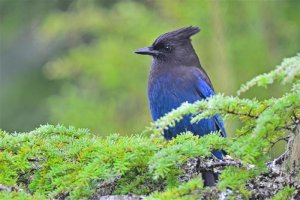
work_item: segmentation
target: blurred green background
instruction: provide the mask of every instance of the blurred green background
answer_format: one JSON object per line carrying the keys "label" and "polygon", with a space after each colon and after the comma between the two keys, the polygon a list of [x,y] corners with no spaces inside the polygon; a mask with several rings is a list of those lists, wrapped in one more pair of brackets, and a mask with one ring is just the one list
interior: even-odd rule
{"label": "blurred green background", "polygon": [[[193,43],[203,66],[210,76],[216,91],[233,96],[240,85],[258,74],[269,71],[285,57],[293,56],[299,51],[300,37],[300,1],[294,0],[245,1],[191,0],[187,1],[171,0],[140,1],[112,0],[0,0],[0,59],[1,63],[0,90],[0,128],[9,131],[29,131],[41,124],[56,123],[88,128],[97,134],[104,135],[116,132],[123,134],[139,133],[151,121],[147,99],[146,86],[151,59],[133,54],[134,49],[150,45],[159,34],[185,26],[192,25],[201,27],[201,32],[193,38]],[[242,96],[261,99],[283,95],[284,88],[276,85],[268,89],[255,89]]]}

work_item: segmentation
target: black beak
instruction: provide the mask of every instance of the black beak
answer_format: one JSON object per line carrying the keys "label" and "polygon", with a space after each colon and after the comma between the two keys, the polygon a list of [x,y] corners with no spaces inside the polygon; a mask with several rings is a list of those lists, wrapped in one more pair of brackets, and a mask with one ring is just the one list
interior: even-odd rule
{"label": "black beak", "polygon": [[146,48],[141,48],[137,50],[134,51],[134,53],[144,55],[149,55],[154,56],[159,54],[159,52],[155,50],[151,47],[144,47]]}

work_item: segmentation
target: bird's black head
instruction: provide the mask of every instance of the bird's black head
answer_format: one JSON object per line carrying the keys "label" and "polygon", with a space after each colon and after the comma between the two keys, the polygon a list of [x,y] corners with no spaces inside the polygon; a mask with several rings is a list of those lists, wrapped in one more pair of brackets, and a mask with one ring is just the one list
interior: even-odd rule
{"label": "bird's black head", "polygon": [[135,51],[135,53],[145,55],[152,55],[155,60],[170,61],[179,61],[185,58],[185,60],[189,60],[188,58],[192,59],[192,57],[196,57],[197,61],[198,59],[192,46],[190,37],[199,32],[201,30],[197,27],[189,26],[190,27],[185,27],[180,29],[163,34],[156,39],[153,44],[149,47],[139,49]]}

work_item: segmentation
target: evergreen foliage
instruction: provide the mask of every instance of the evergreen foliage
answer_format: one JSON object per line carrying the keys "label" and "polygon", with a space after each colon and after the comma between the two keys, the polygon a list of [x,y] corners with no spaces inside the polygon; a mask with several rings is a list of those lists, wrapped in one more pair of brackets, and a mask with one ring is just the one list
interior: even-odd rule
{"label": "evergreen foliage", "polygon": [[[44,125],[28,133],[14,133],[0,132],[0,198],[5,199],[38,199],[69,198],[74,199],[91,198],[97,195],[124,194],[133,193],[139,195],[150,195],[146,199],[179,199],[212,198],[211,194],[217,195],[227,192],[229,198],[239,197],[245,199],[250,198],[253,194],[247,184],[262,174],[268,173],[270,166],[266,164],[270,159],[268,155],[270,148],[279,141],[288,140],[286,149],[290,148],[289,143],[295,136],[295,129],[300,124],[300,54],[296,56],[285,60],[274,71],[258,76],[244,85],[238,93],[244,92],[256,85],[261,86],[267,86],[277,80],[290,87],[289,91],[281,97],[268,99],[260,101],[255,99],[245,99],[219,94],[204,101],[200,101],[193,104],[186,103],[149,126],[144,133],[128,136],[122,136],[115,134],[105,137],[96,136],[85,129],[78,129],[71,127]],[[217,132],[200,138],[189,133],[184,133],[170,141],[166,141],[160,136],[163,130],[175,124],[185,115],[192,115],[191,120],[195,122],[203,118],[211,116],[219,113],[227,118],[237,119],[243,122],[243,127],[236,131],[236,137],[227,139],[220,137]],[[205,159],[200,162],[199,166],[212,162],[208,170],[218,170],[215,163],[216,159],[211,157],[210,152],[215,149],[224,149],[238,164],[230,164],[227,158],[219,165],[220,179],[216,188],[203,188],[203,183],[198,174],[186,180],[179,178],[187,172],[183,166],[193,158]],[[279,192],[272,198],[279,199],[287,196],[300,195],[300,191],[291,184],[281,188],[279,187],[273,193]],[[150,137],[146,132],[153,133]],[[294,180],[293,184],[300,184]],[[273,165],[277,164],[275,159]],[[283,156],[288,157],[288,153]]]}

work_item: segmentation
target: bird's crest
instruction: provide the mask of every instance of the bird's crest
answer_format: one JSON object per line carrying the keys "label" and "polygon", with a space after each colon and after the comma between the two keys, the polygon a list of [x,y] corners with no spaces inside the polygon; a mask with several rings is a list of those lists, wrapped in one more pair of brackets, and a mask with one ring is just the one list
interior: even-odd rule
{"label": "bird's crest", "polygon": [[180,28],[180,29],[169,32],[166,33],[160,36],[155,40],[154,44],[160,43],[161,41],[170,40],[184,40],[188,39],[192,36],[199,32],[201,30],[197,27],[190,26],[188,27]]}

